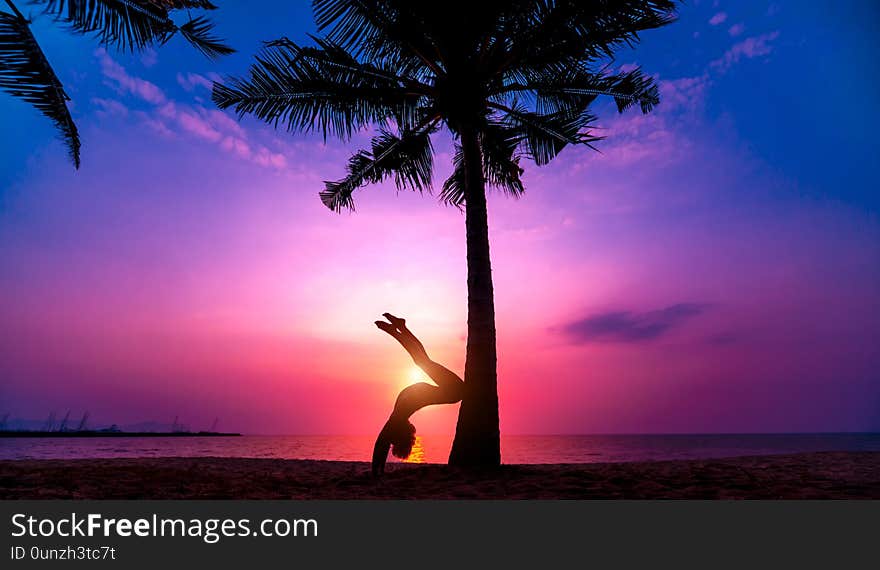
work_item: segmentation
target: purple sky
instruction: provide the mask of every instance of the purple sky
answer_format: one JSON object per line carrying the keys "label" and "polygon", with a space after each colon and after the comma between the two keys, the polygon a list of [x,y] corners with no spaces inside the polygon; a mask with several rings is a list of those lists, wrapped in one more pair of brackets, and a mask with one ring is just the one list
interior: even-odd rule
{"label": "purple sky", "polygon": [[[490,195],[490,229],[498,316],[502,431],[508,433],[835,431],[880,431],[880,228],[877,187],[878,40],[868,29],[878,10],[867,3],[813,6],[799,2],[702,2],[684,5],[679,23],[647,35],[638,50],[621,52],[615,66],[641,65],[660,80],[663,102],[653,115],[615,115],[607,104],[598,105],[606,137],[599,150],[569,149],[547,168],[527,167],[523,199]],[[14,98],[0,93],[0,112],[5,124],[0,163],[0,410],[25,419],[90,410],[96,424],[180,419],[198,430],[220,416],[222,428],[258,433],[372,433],[385,419],[397,391],[415,377],[405,354],[371,324],[385,310],[405,316],[436,359],[462,371],[465,319],[464,216],[433,198],[376,186],[357,193],[357,214],[333,215],[317,198],[323,180],[341,177],[348,154],[369,138],[364,132],[348,145],[278,132],[215,110],[210,103],[210,79],[244,72],[260,41],[284,35],[302,40],[314,27],[305,7],[281,8],[269,24],[234,2],[214,13],[219,29],[241,53],[213,65],[177,40],[140,56],[104,52],[88,39],[70,36],[40,18],[34,29],[68,89],[83,141],[83,168],[75,172],[45,120]],[[415,419],[421,433],[450,433],[456,409],[421,411]],[[437,181],[450,172],[450,140],[438,139]]]}

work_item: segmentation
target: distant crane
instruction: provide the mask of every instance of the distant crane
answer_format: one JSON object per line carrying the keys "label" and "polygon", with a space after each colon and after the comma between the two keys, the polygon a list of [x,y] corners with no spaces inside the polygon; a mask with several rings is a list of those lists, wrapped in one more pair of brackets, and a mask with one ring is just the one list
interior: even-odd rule
{"label": "distant crane", "polygon": [[175,416],[174,422],[173,422],[171,430],[172,432],[177,433],[188,432],[188,428],[187,425],[179,423],[178,416]]}
{"label": "distant crane", "polygon": [[42,431],[48,432],[53,431],[55,424],[56,414],[53,410],[49,415],[44,424]]}
{"label": "distant crane", "polygon": [[89,417],[89,412],[85,411],[81,420],[78,425],[76,429],[76,431],[85,431],[86,429],[87,421]]}
{"label": "distant crane", "polygon": [[67,430],[67,425],[71,411],[69,409],[60,424],[58,430],[60,432],[66,432]]}
{"label": "distant crane", "polygon": [[216,432],[219,420],[216,416],[209,430],[209,432]]}
{"label": "distant crane", "polygon": [[0,419],[0,431],[4,431],[7,430],[8,420],[10,414],[8,411],[7,413],[3,415]]}

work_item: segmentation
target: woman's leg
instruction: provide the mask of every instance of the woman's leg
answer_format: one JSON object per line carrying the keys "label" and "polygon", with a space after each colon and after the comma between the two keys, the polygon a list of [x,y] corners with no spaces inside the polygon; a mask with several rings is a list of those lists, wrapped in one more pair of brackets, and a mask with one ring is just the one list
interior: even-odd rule
{"label": "woman's leg", "polygon": [[463,382],[459,376],[445,367],[430,359],[423,345],[406,326],[405,321],[387,313],[383,315],[389,320],[391,324],[380,321],[376,321],[377,326],[395,338],[411,356],[415,364],[421,368],[441,389],[448,393],[450,399],[460,400],[463,387]]}

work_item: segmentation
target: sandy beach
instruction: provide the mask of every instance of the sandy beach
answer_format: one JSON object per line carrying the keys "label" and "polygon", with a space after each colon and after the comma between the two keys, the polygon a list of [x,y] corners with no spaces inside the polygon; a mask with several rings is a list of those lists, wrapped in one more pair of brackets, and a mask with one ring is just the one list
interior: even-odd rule
{"label": "sandy beach", "polygon": [[442,465],[391,464],[382,480],[371,479],[367,463],[353,462],[228,458],[169,458],[0,461],[0,499],[666,499],[819,499],[880,498],[880,452],[823,452],[707,460],[623,463],[546,465],[506,465],[494,472],[469,472]]}

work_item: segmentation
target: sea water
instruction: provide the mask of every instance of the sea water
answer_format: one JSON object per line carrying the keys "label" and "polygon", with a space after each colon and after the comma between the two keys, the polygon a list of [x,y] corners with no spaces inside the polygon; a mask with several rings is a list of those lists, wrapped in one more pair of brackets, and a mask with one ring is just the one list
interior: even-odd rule
{"label": "sea water", "polygon": [[[704,434],[672,435],[510,435],[501,437],[502,457],[505,463],[591,463],[713,458],[820,451],[880,451],[880,434]],[[373,443],[372,436],[262,435],[245,435],[240,437],[178,437],[0,438],[0,459],[51,459],[141,457],[230,457],[370,461]],[[408,462],[445,463],[451,446],[452,436],[420,434]]]}

